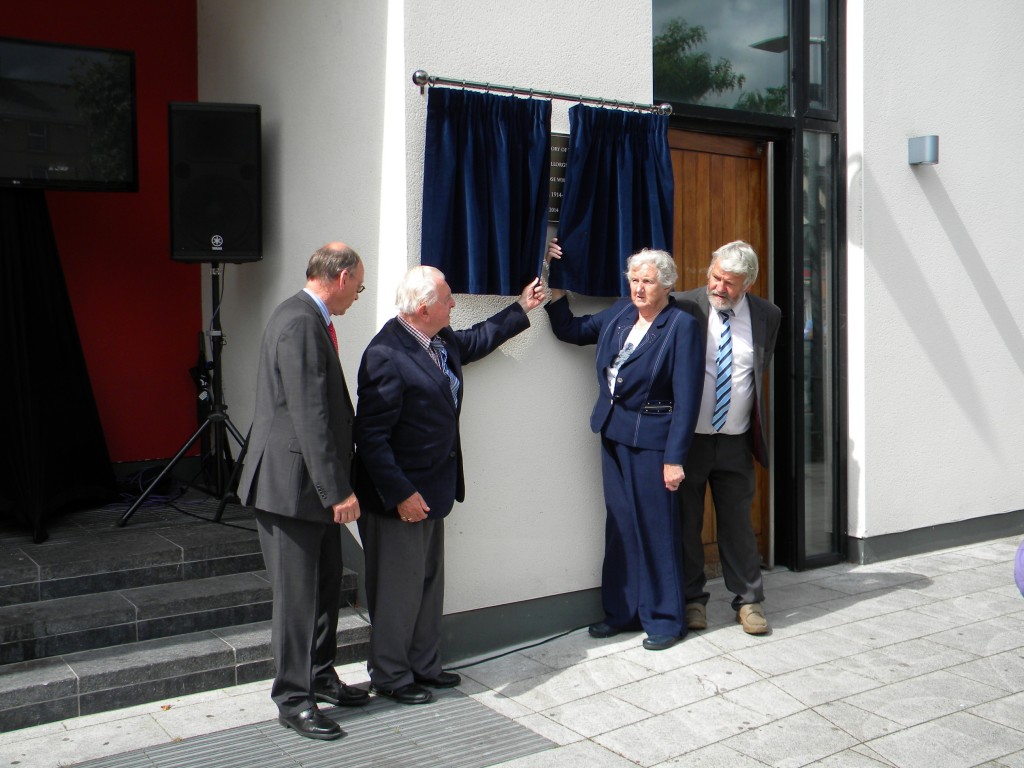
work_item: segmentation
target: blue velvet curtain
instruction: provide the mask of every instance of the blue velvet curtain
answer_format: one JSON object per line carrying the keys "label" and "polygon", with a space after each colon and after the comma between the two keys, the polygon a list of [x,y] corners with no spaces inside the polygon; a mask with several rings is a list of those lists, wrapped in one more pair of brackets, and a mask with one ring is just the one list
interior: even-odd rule
{"label": "blue velvet curtain", "polygon": [[424,171],[421,263],[442,269],[453,292],[498,295],[516,295],[536,275],[545,246],[547,216],[551,102],[547,101],[436,87],[428,94]]}
{"label": "blue velvet curtain", "polygon": [[629,295],[623,272],[627,256],[645,247],[672,251],[674,182],[667,138],[668,116],[576,105],[569,110],[570,134],[566,173],[558,232],[563,258],[551,265],[550,285],[594,296],[615,297]]}

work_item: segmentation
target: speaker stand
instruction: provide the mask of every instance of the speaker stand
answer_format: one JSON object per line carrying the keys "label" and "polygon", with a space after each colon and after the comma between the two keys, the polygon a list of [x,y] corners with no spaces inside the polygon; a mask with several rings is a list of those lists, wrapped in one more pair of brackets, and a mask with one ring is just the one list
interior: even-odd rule
{"label": "speaker stand", "polygon": [[165,477],[203,434],[209,430],[213,468],[213,487],[202,489],[221,501],[213,521],[219,521],[228,498],[233,493],[232,487],[237,481],[237,471],[233,471],[228,434],[234,438],[243,451],[239,457],[239,466],[247,445],[248,437],[244,438],[228,416],[227,405],[223,400],[221,360],[221,348],[224,344],[220,318],[220,262],[211,262],[211,300],[212,308],[210,338],[211,361],[210,412],[203,423],[182,446],[171,460],[116,523],[116,527],[123,527]]}

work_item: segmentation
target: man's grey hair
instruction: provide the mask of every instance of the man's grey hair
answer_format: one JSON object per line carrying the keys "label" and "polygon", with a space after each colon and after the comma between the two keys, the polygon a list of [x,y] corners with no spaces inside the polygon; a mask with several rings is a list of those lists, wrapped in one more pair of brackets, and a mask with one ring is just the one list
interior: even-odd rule
{"label": "man's grey hair", "polygon": [[627,258],[625,275],[628,279],[632,271],[648,265],[654,267],[658,274],[658,282],[665,288],[670,290],[674,288],[677,281],[678,274],[674,260],[670,254],[662,250],[653,250],[645,248]]}
{"label": "man's grey hair", "polygon": [[323,246],[313,253],[307,265],[306,274],[307,280],[316,280],[322,282],[331,282],[337,280],[341,273],[346,270],[351,273],[361,261],[359,255],[351,248],[347,246],[339,249]]}
{"label": "man's grey hair", "polygon": [[437,281],[445,279],[444,274],[439,270],[433,267],[423,265],[411,268],[403,277],[396,291],[396,307],[401,314],[408,315],[414,314],[420,306],[433,304],[438,301]]}
{"label": "man's grey hair", "polygon": [[708,268],[709,278],[716,263],[723,272],[739,275],[743,277],[743,289],[745,290],[751,286],[757,278],[759,272],[758,257],[751,245],[745,241],[737,240],[724,245],[713,252],[711,262]]}

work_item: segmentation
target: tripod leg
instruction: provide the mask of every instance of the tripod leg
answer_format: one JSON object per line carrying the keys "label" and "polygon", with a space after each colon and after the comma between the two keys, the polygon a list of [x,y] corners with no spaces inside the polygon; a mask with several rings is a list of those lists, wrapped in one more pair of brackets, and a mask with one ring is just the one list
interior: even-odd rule
{"label": "tripod leg", "polygon": [[124,527],[140,505],[146,500],[152,491],[176,464],[202,434],[211,424],[211,420],[207,419],[182,447],[154,480],[116,523],[116,527]]}
{"label": "tripod leg", "polygon": [[[251,426],[243,441],[239,440],[241,447],[230,479],[228,485],[228,489],[235,488],[241,472],[248,447],[251,434]],[[228,495],[226,491],[219,502],[213,518],[214,522],[220,522],[227,503]],[[227,424],[236,438],[242,437],[228,419]]]}
{"label": "tripod leg", "polygon": [[225,426],[226,414],[221,410],[219,417],[212,426],[211,431],[212,441],[211,439],[212,456],[214,464],[214,483],[212,495],[218,499],[224,497],[226,492],[228,476],[227,465],[232,462]]}
{"label": "tripod leg", "polygon": [[[245,438],[243,438],[240,432],[231,421],[229,417],[225,413],[225,423],[227,428],[235,439],[239,446],[244,447],[248,441],[249,435],[248,432]],[[250,428],[250,434],[251,432],[251,426]]]}

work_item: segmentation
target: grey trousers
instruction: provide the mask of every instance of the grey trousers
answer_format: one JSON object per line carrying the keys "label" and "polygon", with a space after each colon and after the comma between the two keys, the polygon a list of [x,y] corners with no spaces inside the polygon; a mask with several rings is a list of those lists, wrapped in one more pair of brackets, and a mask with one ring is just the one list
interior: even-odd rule
{"label": "grey trousers", "polygon": [[444,519],[430,519],[415,523],[402,522],[398,517],[369,513],[361,516],[358,522],[364,549],[366,570],[365,581],[369,613],[372,626],[369,655],[367,666],[371,683],[382,688],[398,688],[414,682],[414,677],[435,677],[441,672],[440,641],[444,593]]}
{"label": "grey trousers", "polygon": [[314,694],[316,683],[338,680],[334,667],[337,647],[337,630],[343,568],[341,556],[340,527],[332,523],[316,523],[283,516],[256,509],[256,515],[262,552],[273,589],[272,649],[277,671],[270,695],[283,715],[292,716],[316,704]]}
{"label": "grey trousers", "polygon": [[707,603],[709,598],[704,571],[704,549],[701,539],[706,487],[710,486],[716,513],[718,545],[726,588],[733,593],[732,607],[737,610],[744,604],[763,602],[764,596],[759,554],[750,516],[755,489],[755,479],[750,435],[715,435],[695,434],[684,469],[685,478],[677,494],[682,521],[686,603]]}

